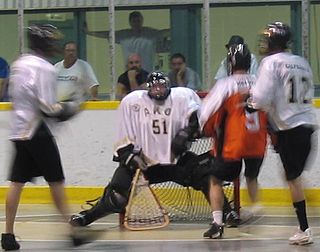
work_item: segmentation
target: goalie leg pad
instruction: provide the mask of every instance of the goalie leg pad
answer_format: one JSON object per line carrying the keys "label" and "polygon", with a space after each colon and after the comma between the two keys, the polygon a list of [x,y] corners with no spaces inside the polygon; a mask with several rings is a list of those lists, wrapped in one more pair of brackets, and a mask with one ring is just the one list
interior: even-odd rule
{"label": "goalie leg pad", "polygon": [[128,199],[128,195],[122,194],[113,189],[113,188],[109,186],[105,188],[103,196],[100,199],[91,209],[83,211],[78,214],[71,216],[70,224],[74,226],[84,226],[88,225],[96,220],[106,216],[113,213],[119,213],[123,212],[127,204]]}

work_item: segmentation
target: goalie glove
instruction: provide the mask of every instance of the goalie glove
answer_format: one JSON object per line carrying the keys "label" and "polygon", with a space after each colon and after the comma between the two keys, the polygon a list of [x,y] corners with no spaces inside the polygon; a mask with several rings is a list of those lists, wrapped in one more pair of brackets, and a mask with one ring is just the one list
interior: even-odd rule
{"label": "goalie glove", "polygon": [[78,102],[60,102],[62,109],[59,115],[56,117],[58,121],[63,122],[61,121],[65,121],[69,119],[78,113],[80,109],[79,104]]}
{"label": "goalie glove", "polygon": [[173,139],[171,145],[171,149],[172,153],[176,156],[179,156],[185,152],[189,149],[191,144],[188,140],[189,140],[189,134],[186,129],[181,129]]}
{"label": "goalie glove", "polygon": [[148,167],[147,165],[139,155],[135,154],[132,153],[127,159],[125,163],[131,170],[142,169],[140,170],[145,171],[149,168]]}

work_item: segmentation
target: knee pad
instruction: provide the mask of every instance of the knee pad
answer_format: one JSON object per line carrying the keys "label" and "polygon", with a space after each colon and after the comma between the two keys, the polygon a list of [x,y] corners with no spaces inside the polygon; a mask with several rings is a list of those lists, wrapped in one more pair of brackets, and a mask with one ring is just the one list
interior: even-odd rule
{"label": "knee pad", "polygon": [[119,213],[123,212],[127,204],[128,196],[127,194],[125,195],[118,192],[114,189],[110,187],[106,187],[104,191],[103,195],[95,205],[91,209],[83,211],[78,214],[72,216],[70,221],[71,225],[76,226],[84,226],[88,225],[96,220],[106,216],[113,213]]}

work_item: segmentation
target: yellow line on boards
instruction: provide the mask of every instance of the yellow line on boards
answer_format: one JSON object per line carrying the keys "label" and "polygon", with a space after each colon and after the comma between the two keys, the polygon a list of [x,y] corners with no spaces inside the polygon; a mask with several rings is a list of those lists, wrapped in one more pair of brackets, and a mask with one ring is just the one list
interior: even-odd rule
{"label": "yellow line on boards", "polygon": [[[120,103],[120,101],[87,101],[89,102],[84,102],[81,106],[82,109],[85,110],[113,110],[117,109]],[[9,102],[0,102],[0,111],[7,111],[12,109],[12,104]]]}
{"label": "yellow line on boards", "polygon": [[[98,186],[87,187],[83,186],[66,186],[66,191],[69,203],[76,204],[84,204],[86,200],[94,199],[102,195],[104,187]],[[261,204],[265,206],[292,206],[289,190],[284,188],[264,188],[260,190],[260,194]],[[28,204],[43,204],[52,203],[49,188],[46,186],[28,186],[24,188],[21,198],[21,203]],[[309,206],[320,206],[320,188],[314,188],[310,189],[305,189],[306,200]],[[246,189],[241,189],[240,192],[241,205],[244,206],[249,205],[250,203]],[[0,199],[3,203],[5,200],[6,194],[8,187],[6,186],[0,186]],[[175,193],[173,192],[167,193],[168,197],[174,197]],[[178,204],[183,204],[183,202],[177,202],[175,198],[170,202],[174,202]],[[203,203],[207,204],[205,200],[202,202],[198,202],[202,205]]]}

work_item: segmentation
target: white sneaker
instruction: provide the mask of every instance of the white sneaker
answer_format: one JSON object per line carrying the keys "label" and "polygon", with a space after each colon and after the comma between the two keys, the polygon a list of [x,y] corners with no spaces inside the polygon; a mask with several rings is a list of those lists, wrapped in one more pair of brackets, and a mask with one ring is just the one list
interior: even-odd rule
{"label": "white sneaker", "polygon": [[305,245],[313,243],[312,234],[311,229],[309,228],[304,231],[304,232],[298,228],[297,232],[292,236],[289,239],[289,244],[294,245]]}

